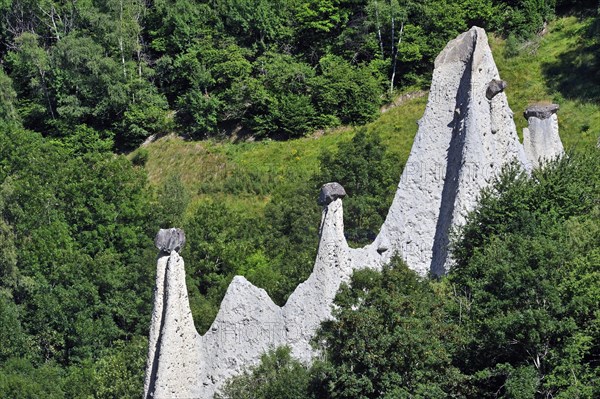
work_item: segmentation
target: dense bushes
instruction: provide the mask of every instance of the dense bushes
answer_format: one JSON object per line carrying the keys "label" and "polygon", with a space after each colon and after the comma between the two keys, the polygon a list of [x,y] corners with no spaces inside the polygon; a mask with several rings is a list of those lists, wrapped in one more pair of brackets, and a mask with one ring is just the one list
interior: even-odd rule
{"label": "dense bushes", "polygon": [[522,392],[532,392],[526,397],[594,397],[599,394],[597,384],[599,347],[590,342],[598,342],[598,313],[595,309],[599,299],[600,213],[600,180],[597,172],[600,165],[600,151],[593,151],[587,154],[573,154],[543,170],[535,171],[531,177],[512,169],[506,171],[492,189],[484,192],[478,208],[473,212],[454,249],[456,264],[447,282],[459,293],[461,319],[469,331],[468,340],[457,359],[460,367],[474,377],[473,384],[477,397],[493,397],[492,392],[499,390],[509,396]]}
{"label": "dense bushes", "polygon": [[139,145],[147,136],[175,131],[196,138],[240,132],[258,137],[290,138],[305,135],[317,128],[366,122],[373,118],[385,93],[405,84],[421,84],[427,81],[433,59],[448,40],[475,24],[523,40],[538,32],[554,13],[555,1],[522,0],[374,1],[273,1],[219,0],[215,1],[161,0],[148,3],[135,0],[75,2],[47,1],[42,5],[26,0],[10,0],[0,4],[0,59],[6,73],[13,80],[14,92],[5,77],[0,79],[3,101],[11,99],[10,113],[20,115],[27,128],[58,137],[70,136],[73,127],[82,124],[102,132],[111,131],[118,148],[127,150]]}
{"label": "dense bushes", "polygon": [[315,380],[312,375],[313,371],[303,364],[292,357],[289,348],[281,347],[270,351],[262,356],[260,365],[227,383],[220,393],[215,394],[216,399],[291,399],[318,398],[311,393],[311,381]]}
{"label": "dense bushes", "polygon": [[456,397],[463,379],[460,370],[452,364],[452,351],[461,338],[457,326],[446,324],[449,316],[444,297],[437,292],[431,282],[420,279],[396,257],[381,273],[371,270],[356,271],[349,286],[342,286],[335,300],[334,321],[325,322],[317,336],[323,343],[331,365],[324,376],[322,384],[326,387],[327,397],[343,398],[420,397]]}
{"label": "dense bushes", "polygon": [[150,238],[156,228],[150,218],[151,199],[144,172],[131,166],[127,158],[109,153],[112,143],[90,134],[85,127],[65,143],[47,140],[14,124],[2,123],[0,127],[0,227],[0,334],[4,342],[0,354],[0,396],[17,398],[34,397],[79,397],[87,393],[107,398],[139,392],[150,312],[154,252]]}

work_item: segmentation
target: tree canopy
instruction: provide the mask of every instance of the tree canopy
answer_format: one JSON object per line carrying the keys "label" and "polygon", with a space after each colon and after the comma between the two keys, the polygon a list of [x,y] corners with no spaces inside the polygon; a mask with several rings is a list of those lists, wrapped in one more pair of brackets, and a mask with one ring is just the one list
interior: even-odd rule
{"label": "tree canopy", "polygon": [[[372,119],[381,103],[394,89],[427,82],[433,60],[447,41],[475,24],[522,41],[537,33],[554,14],[556,1],[447,0],[443,1],[387,0],[299,0],[281,1],[215,0],[211,1],[171,0],[94,0],[83,2],[7,0],[0,3],[0,64],[12,82],[1,76],[2,101],[11,101],[5,112],[21,118],[26,128],[54,137],[70,137],[75,126],[84,125],[114,139],[115,149],[130,150],[150,136],[173,132],[195,138],[241,134],[282,139],[303,136],[316,129],[345,124],[361,124]],[[561,1],[559,7],[571,5],[568,1]]]}

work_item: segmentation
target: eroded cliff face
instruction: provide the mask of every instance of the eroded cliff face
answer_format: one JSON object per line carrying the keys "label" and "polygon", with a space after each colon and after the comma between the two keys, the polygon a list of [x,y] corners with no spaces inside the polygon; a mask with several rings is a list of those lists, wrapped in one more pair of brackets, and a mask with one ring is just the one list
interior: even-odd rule
{"label": "eroded cliff face", "polygon": [[450,264],[447,249],[449,228],[463,222],[465,214],[473,208],[479,192],[506,162],[515,160],[525,167],[527,162],[523,148],[520,144],[510,108],[503,90],[506,86],[500,79],[484,30],[475,27],[450,42],[437,58],[427,107],[424,115],[420,121],[418,131],[388,216],[375,243],[388,241],[394,249],[399,251],[411,268],[423,275],[429,272],[439,275],[445,273]]}
{"label": "eroded cliff face", "polygon": [[305,282],[299,285],[283,307],[275,305],[265,291],[255,287],[242,277],[235,277],[226,294],[218,314],[209,331],[203,336],[204,358],[206,362],[205,374],[200,377],[204,382],[202,397],[209,397],[216,388],[227,378],[239,372],[250,364],[255,364],[263,353],[270,348],[285,345],[291,346],[294,355],[306,361],[310,360],[313,353],[309,341],[320,322],[330,316],[330,305],[341,281],[349,276],[351,271],[347,263],[341,262],[347,247],[343,234],[342,203],[341,199],[337,199],[325,205],[323,210],[321,239],[313,273]]}
{"label": "eroded cliff face", "polygon": [[276,306],[263,289],[257,288],[240,275],[234,278],[228,289],[216,318],[207,333],[201,337],[194,329],[185,284],[183,261],[177,252],[183,245],[181,232],[174,229],[158,232],[157,247],[161,252],[158,259],[154,311],[152,321],[144,398],[211,398],[216,390],[230,377],[259,362],[261,355],[270,348],[289,344],[294,356],[308,362],[315,354],[309,343],[321,322],[331,317],[331,304],[341,283],[348,280],[353,270],[366,267],[378,269],[395,254],[402,256],[411,268],[421,274],[444,274],[452,264],[447,250],[449,229],[463,223],[466,213],[474,207],[479,193],[501,169],[504,164],[515,161],[528,171],[539,160],[557,152],[557,138],[551,116],[549,127],[530,118],[528,157],[524,148],[519,142],[512,114],[503,91],[506,85],[499,77],[484,31],[475,27],[450,42],[437,58],[428,103],[390,210],[379,235],[372,244],[360,249],[349,248],[344,237],[342,200],[346,193],[338,183],[329,183],[323,186],[318,203],[323,206],[318,253],[311,276],[296,288],[283,307]]}

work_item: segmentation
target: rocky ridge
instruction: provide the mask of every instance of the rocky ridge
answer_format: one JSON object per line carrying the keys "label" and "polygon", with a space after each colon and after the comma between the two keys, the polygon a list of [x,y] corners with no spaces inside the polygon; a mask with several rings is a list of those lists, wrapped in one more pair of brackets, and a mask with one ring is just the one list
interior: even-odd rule
{"label": "rocky ridge", "polygon": [[541,113],[528,114],[530,126],[523,145],[519,142],[513,117],[504,92],[506,85],[500,78],[483,29],[474,27],[450,42],[437,58],[427,106],[390,210],[378,236],[372,244],[360,249],[349,248],[344,237],[342,198],[346,193],[338,183],[327,183],[322,190],[318,202],[323,206],[319,246],[313,272],[308,279],[297,287],[283,307],[276,306],[263,289],[257,288],[240,276],[235,277],[229,287],[211,328],[201,337],[194,328],[185,283],[183,260],[177,252],[183,244],[181,233],[174,229],[159,233],[156,288],[144,393],[144,398],[210,398],[227,379],[259,361],[262,353],[273,347],[289,345],[294,356],[308,363],[315,354],[309,343],[319,324],[331,316],[331,304],[340,284],[348,280],[353,270],[366,267],[378,269],[395,254],[402,256],[413,270],[421,274],[444,274],[452,264],[447,250],[449,229],[464,222],[465,214],[474,207],[478,194],[507,162],[517,162],[527,171],[544,159],[562,154],[555,111],[544,120]]}

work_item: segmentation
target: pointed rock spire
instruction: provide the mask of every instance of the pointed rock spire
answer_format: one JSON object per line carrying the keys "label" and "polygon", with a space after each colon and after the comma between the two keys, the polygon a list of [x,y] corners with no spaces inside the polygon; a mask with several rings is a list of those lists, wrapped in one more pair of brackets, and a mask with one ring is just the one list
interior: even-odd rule
{"label": "pointed rock spire", "polygon": [[155,243],[160,252],[157,261],[157,272],[154,299],[154,306],[150,330],[149,345],[144,388],[144,398],[159,398],[163,397],[176,398],[197,397],[197,374],[202,367],[201,338],[195,330],[188,297],[183,259],[176,251],[180,250],[185,241],[185,235],[181,229],[161,229],[156,236]]}
{"label": "pointed rock spire", "polygon": [[499,170],[504,163],[516,160],[525,166],[526,158],[517,135],[512,113],[503,90],[506,85],[500,79],[484,30],[474,27],[450,42],[436,59],[434,72],[426,111],[419,123],[419,128],[392,205],[375,245],[394,249],[384,253],[387,258],[398,251],[412,269],[423,275],[430,272],[440,275],[446,272],[451,263],[448,251],[450,230],[464,221],[465,214],[474,207],[478,193]]}

